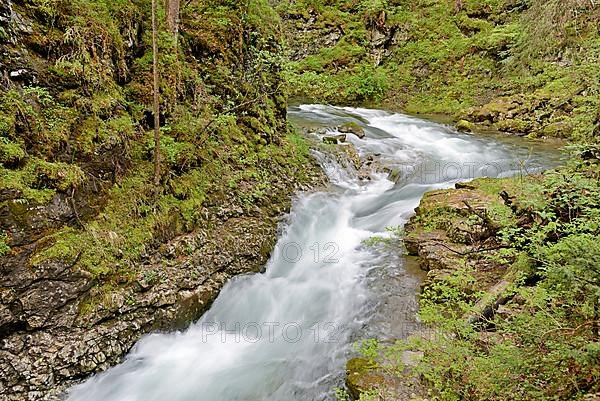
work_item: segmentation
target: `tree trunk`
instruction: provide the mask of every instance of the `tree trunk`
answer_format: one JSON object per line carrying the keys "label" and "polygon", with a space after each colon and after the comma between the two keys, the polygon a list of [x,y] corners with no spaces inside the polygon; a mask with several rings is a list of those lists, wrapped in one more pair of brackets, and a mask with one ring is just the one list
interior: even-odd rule
{"label": "tree trunk", "polygon": [[154,181],[155,189],[157,189],[160,182],[160,130],[159,97],[159,92],[160,88],[159,83],[158,58],[158,39],[157,16],[157,0],[152,0],[152,35],[153,57],[153,103],[154,125],[154,140],[155,144],[154,153]]}
{"label": "tree trunk", "polygon": [[167,13],[166,18],[169,31],[173,34],[178,34],[179,9],[180,11],[180,0],[166,0],[166,7]]}
{"label": "tree trunk", "polygon": [[176,69],[175,82],[176,92],[180,93],[181,88],[180,84],[182,80],[181,77],[181,68],[179,59],[178,42],[179,14],[180,16],[180,0],[165,0],[166,18],[167,25],[169,32],[173,35],[174,43],[174,50],[176,58]]}

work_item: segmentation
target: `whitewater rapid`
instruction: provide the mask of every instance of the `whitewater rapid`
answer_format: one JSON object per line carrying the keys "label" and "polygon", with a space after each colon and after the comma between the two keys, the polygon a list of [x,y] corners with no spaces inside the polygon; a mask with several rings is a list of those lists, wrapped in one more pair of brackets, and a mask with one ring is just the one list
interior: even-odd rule
{"label": "whitewater rapid", "polygon": [[[325,153],[315,153],[332,182],[328,191],[298,195],[264,273],[236,277],[228,282],[207,313],[183,332],[150,334],[140,340],[121,364],[71,389],[66,396],[67,401],[260,401],[331,400],[333,388],[342,384],[345,363],[352,351],[352,342],[366,335],[401,336],[393,326],[387,323],[384,297],[397,295],[404,283],[408,283],[404,300],[414,300],[416,282],[406,271],[397,251],[366,246],[363,241],[376,235],[387,236],[386,227],[403,225],[409,219],[423,194],[432,189],[451,187],[457,182],[480,176],[507,176],[542,168],[547,162],[548,152],[533,148],[524,141],[458,133],[446,126],[395,113],[375,110],[313,105],[303,105],[289,109],[290,120],[315,129],[353,122],[365,127],[366,137],[362,139],[350,134],[346,137],[363,157],[376,157],[379,168],[371,172],[370,180],[361,180],[355,171],[343,167]],[[396,171],[392,181],[387,174]],[[414,316],[414,303],[409,313]]]}

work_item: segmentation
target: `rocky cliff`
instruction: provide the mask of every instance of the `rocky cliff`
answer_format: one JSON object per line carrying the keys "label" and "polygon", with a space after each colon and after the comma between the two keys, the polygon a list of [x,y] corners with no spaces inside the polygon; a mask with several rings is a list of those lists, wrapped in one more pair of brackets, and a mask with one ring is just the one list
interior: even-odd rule
{"label": "rocky cliff", "polygon": [[161,21],[159,48],[161,84],[161,180],[158,188],[152,185],[152,131],[151,90],[150,2],[3,0],[0,4],[0,163],[0,398],[8,400],[54,399],[68,386],[119,361],[140,336],[151,331],[184,327],[207,308],[225,282],[233,275],[259,271],[268,258],[275,239],[278,220],[289,208],[293,192],[319,183],[322,179],[302,139],[288,132],[279,54],[278,17],[263,0],[240,4],[191,1],[182,6],[179,35],[172,36]]}

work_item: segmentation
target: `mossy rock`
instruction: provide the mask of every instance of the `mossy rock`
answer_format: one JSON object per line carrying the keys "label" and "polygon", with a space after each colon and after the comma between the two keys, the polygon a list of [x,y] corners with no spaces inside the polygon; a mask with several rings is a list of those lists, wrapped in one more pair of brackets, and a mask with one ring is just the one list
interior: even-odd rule
{"label": "mossy rock", "polygon": [[323,142],[327,144],[333,144],[344,143],[346,140],[346,135],[344,134],[340,134],[342,135],[336,135],[323,137]]}
{"label": "mossy rock", "polygon": [[516,119],[503,119],[497,122],[496,126],[500,131],[507,132],[519,135],[525,135],[535,129],[533,121],[529,121],[515,118]]}
{"label": "mossy rock", "polygon": [[565,121],[559,121],[548,124],[541,129],[541,134],[548,137],[559,138],[566,138],[570,137],[573,131],[573,126],[569,122]]}
{"label": "mossy rock", "polygon": [[475,124],[469,121],[463,119],[463,120],[458,121],[456,125],[456,129],[461,132],[473,132],[475,128]]}
{"label": "mossy rock", "polygon": [[0,163],[7,165],[14,165],[21,162],[25,157],[26,153],[20,145],[16,143],[12,142],[7,138],[1,137],[0,140]]}
{"label": "mossy rock", "polygon": [[358,400],[363,393],[377,388],[381,388],[385,386],[386,382],[384,374],[378,370],[379,366],[376,362],[365,358],[353,358],[348,361],[346,365],[346,382],[349,392],[353,399]]}
{"label": "mossy rock", "polygon": [[365,133],[363,128],[358,124],[354,122],[349,122],[342,125],[337,128],[339,132],[344,133],[350,133],[354,134],[360,138],[362,138],[361,139],[365,137]]}

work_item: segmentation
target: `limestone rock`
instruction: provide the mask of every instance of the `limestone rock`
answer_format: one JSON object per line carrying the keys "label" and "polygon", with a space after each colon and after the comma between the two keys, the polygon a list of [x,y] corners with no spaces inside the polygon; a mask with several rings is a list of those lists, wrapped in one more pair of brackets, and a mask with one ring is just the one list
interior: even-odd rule
{"label": "limestone rock", "polygon": [[363,128],[359,125],[357,123],[349,122],[337,127],[337,130],[341,133],[349,133],[353,134],[362,139],[365,137],[365,133]]}
{"label": "limestone rock", "polygon": [[323,137],[323,142],[327,144],[335,144],[342,143],[346,142],[346,135],[344,134],[341,134],[337,135],[332,135]]}

